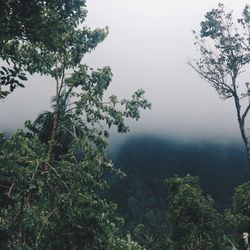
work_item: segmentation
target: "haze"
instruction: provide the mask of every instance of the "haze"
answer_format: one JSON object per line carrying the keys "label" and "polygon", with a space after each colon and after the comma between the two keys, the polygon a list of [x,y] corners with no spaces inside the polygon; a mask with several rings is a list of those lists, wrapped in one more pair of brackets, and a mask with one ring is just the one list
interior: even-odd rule
{"label": "haze", "polygon": [[[85,24],[92,28],[109,26],[110,33],[106,40],[93,52],[85,57],[84,62],[95,68],[110,65],[114,74],[113,81],[108,94],[116,94],[122,97],[127,97],[139,88],[145,88],[146,96],[152,103],[152,110],[143,112],[141,121],[137,122],[130,122],[132,133],[145,132],[182,137],[203,138],[239,138],[239,132],[232,100],[222,101],[211,87],[200,79],[196,73],[186,63],[198,55],[193,45],[193,38],[191,30],[199,30],[199,24],[204,18],[205,13],[218,6],[218,1],[212,0],[201,1],[195,0],[186,1],[182,0],[171,1],[161,0],[150,1],[146,0],[87,0],[88,17]],[[51,79],[39,76],[32,76],[24,89],[19,89],[0,104],[0,129],[12,130],[21,127],[26,119],[35,119],[36,115],[50,107],[50,99],[53,95],[55,86]],[[247,1],[243,0],[226,0],[221,2],[225,5],[227,10],[233,10],[236,17],[240,15]],[[243,80],[250,78],[250,73],[246,72]]]}

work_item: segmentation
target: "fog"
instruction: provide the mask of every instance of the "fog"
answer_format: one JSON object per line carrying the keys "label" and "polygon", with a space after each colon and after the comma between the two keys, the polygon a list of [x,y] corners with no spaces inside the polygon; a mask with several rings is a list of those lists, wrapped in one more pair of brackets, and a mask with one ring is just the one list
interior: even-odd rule
{"label": "fog", "polygon": [[[147,98],[152,102],[152,110],[143,112],[140,122],[130,122],[132,134],[137,133],[150,133],[187,138],[209,138],[234,139],[240,136],[232,100],[222,101],[218,96],[215,90],[203,81],[199,77],[186,63],[199,55],[193,46],[193,36],[191,30],[199,30],[199,24],[204,18],[205,13],[218,5],[218,1],[212,0],[206,0],[202,1],[194,0],[187,1],[181,0],[172,1],[160,0],[151,1],[147,0],[88,0],[87,4],[88,14],[85,24],[92,28],[109,26],[109,37],[90,54],[86,56],[83,62],[95,68],[110,65],[114,76],[108,93],[123,97],[127,97],[139,88],[145,89]],[[18,89],[5,100],[0,103],[0,129],[12,130],[22,126],[23,122],[28,119],[34,119],[38,113],[49,108],[50,100],[54,93],[55,85],[51,79],[39,76],[32,76],[26,85],[26,89]],[[233,10],[236,17],[238,17],[247,1],[243,0],[227,0],[219,2],[224,3],[227,10]],[[249,80],[250,74],[246,72],[242,81]]]}

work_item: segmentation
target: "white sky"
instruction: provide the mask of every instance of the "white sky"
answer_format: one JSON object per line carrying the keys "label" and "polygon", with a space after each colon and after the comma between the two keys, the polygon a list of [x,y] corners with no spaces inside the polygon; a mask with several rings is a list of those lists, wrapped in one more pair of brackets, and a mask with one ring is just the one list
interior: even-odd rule
{"label": "white sky", "polygon": [[[187,65],[187,61],[197,56],[193,43],[192,30],[199,30],[199,24],[204,18],[205,13],[218,6],[218,1],[212,0],[177,0],[173,1],[161,0],[87,0],[88,17],[85,24],[92,28],[109,26],[110,33],[106,40],[101,44],[91,54],[86,56],[84,62],[94,67],[111,66],[114,76],[109,93],[125,97],[139,88],[144,88],[148,99],[152,102],[153,106],[151,111],[144,112],[141,121],[131,124],[132,132],[162,133],[168,135],[177,135],[185,137],[228,137],[239,136],[234,108],[231,100],[224,101],[220,100],[216,92],[198,77],[196,73]],[[25,89],[19,89],[4,102],[0,104],[0,129],[7,127],[11,129],[20,127],[25,120],[35,118],[38,113],[48,108],[50,98],[53,94],[54,86],[50,79],[34,76]],[[234,10],[234,13],[238,18],[247,0],[225,0],[220,2],[224,3],[227,10]],[[245,75],[245,79],[250,79],[249,70]]]}

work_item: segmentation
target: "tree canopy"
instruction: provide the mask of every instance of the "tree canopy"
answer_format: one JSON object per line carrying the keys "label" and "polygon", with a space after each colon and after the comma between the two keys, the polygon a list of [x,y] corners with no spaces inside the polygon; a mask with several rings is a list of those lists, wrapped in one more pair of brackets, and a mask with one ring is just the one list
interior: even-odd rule
{"label": "tree canopy", "polygon": [[[103,40],[107,34],[107,30],[97,30],[92,32],[87,28],[78,28],[85,18],[87,13],[84,0],[58,1],[59,0],[45,1],[24,1],[1,1],[0,20],[0,56],[6,64],[0,71],[0,98],[4,98],[18,86],[24,87],[23,81],[27,80],[26,73],[32,74],[36,72],[48,74],[54,69],[50,68],[55,61],[55,53],[62,52],[74,54],[73,60],[79,61],[82,55],[95,47],[97,41]],[[102,36],[102,39],[98,39],[97,36]]]}
{"label": "tree canopy", "polygon": [[250,62],[250,9],[249,5],[246,5],[242,13],[242,18],[235,20],[233,17],[232,12],[227,13],[223,4],[219,4],[217,9],[214,9],[208,12],[205,16],[205,20],[201,22],[200,26],[201,26],[200,32],[194,32],[195,40],[195,44],[200,54],[200,58],[189,64],[199,75],[203,79],[207,82],[216,90],[220,97],[224,99],[233,98],[237,115],[240,132],[246,148],[249,163],[250,165],[250,146],[245,126],[245,120],[248,114],[250,108],[250,104],[245,104],[242,99],[244,97],[249,96],[248,89],[241,88],[244,83],[238,78],[246,69]]}
{"label": "tree canopy", "polygon": [[[118,132],[125,133],[130,129],[126,124],[126,118],[140,119],[140,110],[150,108],[151,104],[144,97],[144,91],[140,89],[134,93],[130,99],[120,99],[113,95],[105,100],[104,94],[112,81],[112,73],[110,68],[106,67],[95,70],[81,63],[83,56],[97,46],[106,37],[108,32],[107,28],[91,30],[82,24],[86,15],[85,1],[35,1],[31,3],[24,1],[13,2],[8,0],[3,6],[4,16],[1,17],[6,25],[3,31],[2,44],[0,56],[9,64],[8,68],[2,67],[1,76],[1,86],[8,86],[12,92],[20,83],[14,77],[25,80],[25,73],[38,73],[52,77],[55,83],[55,96],[52,102],[52,110],[41,113],[34,122],[26,121],[26,131],[19,130],[7,139],[1,133],[0,158],[0,197],[1,201],[0,216],[0,228],[1,248],[6,249],[122,249],[142,249],[139,245],[120,233],[123,220],[116,215],[116,206],[102,197],[102,193],[108,188],[107,173],[122,174],[119,170],[115,169],[106,152],[109,134],[108,130],[113,126],[117,128]],[[2,98],[10,92],[1,90]]]}

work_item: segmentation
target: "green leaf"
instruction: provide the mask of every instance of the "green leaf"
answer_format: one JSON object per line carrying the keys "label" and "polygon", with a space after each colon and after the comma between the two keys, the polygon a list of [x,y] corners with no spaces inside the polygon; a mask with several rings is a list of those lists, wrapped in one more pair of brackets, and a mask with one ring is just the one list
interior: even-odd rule
{"label": "green leaf", "polygon": [[22,75],[18,75],[18,78],[24,81],[27,81],[28,80],[26,76]]}

